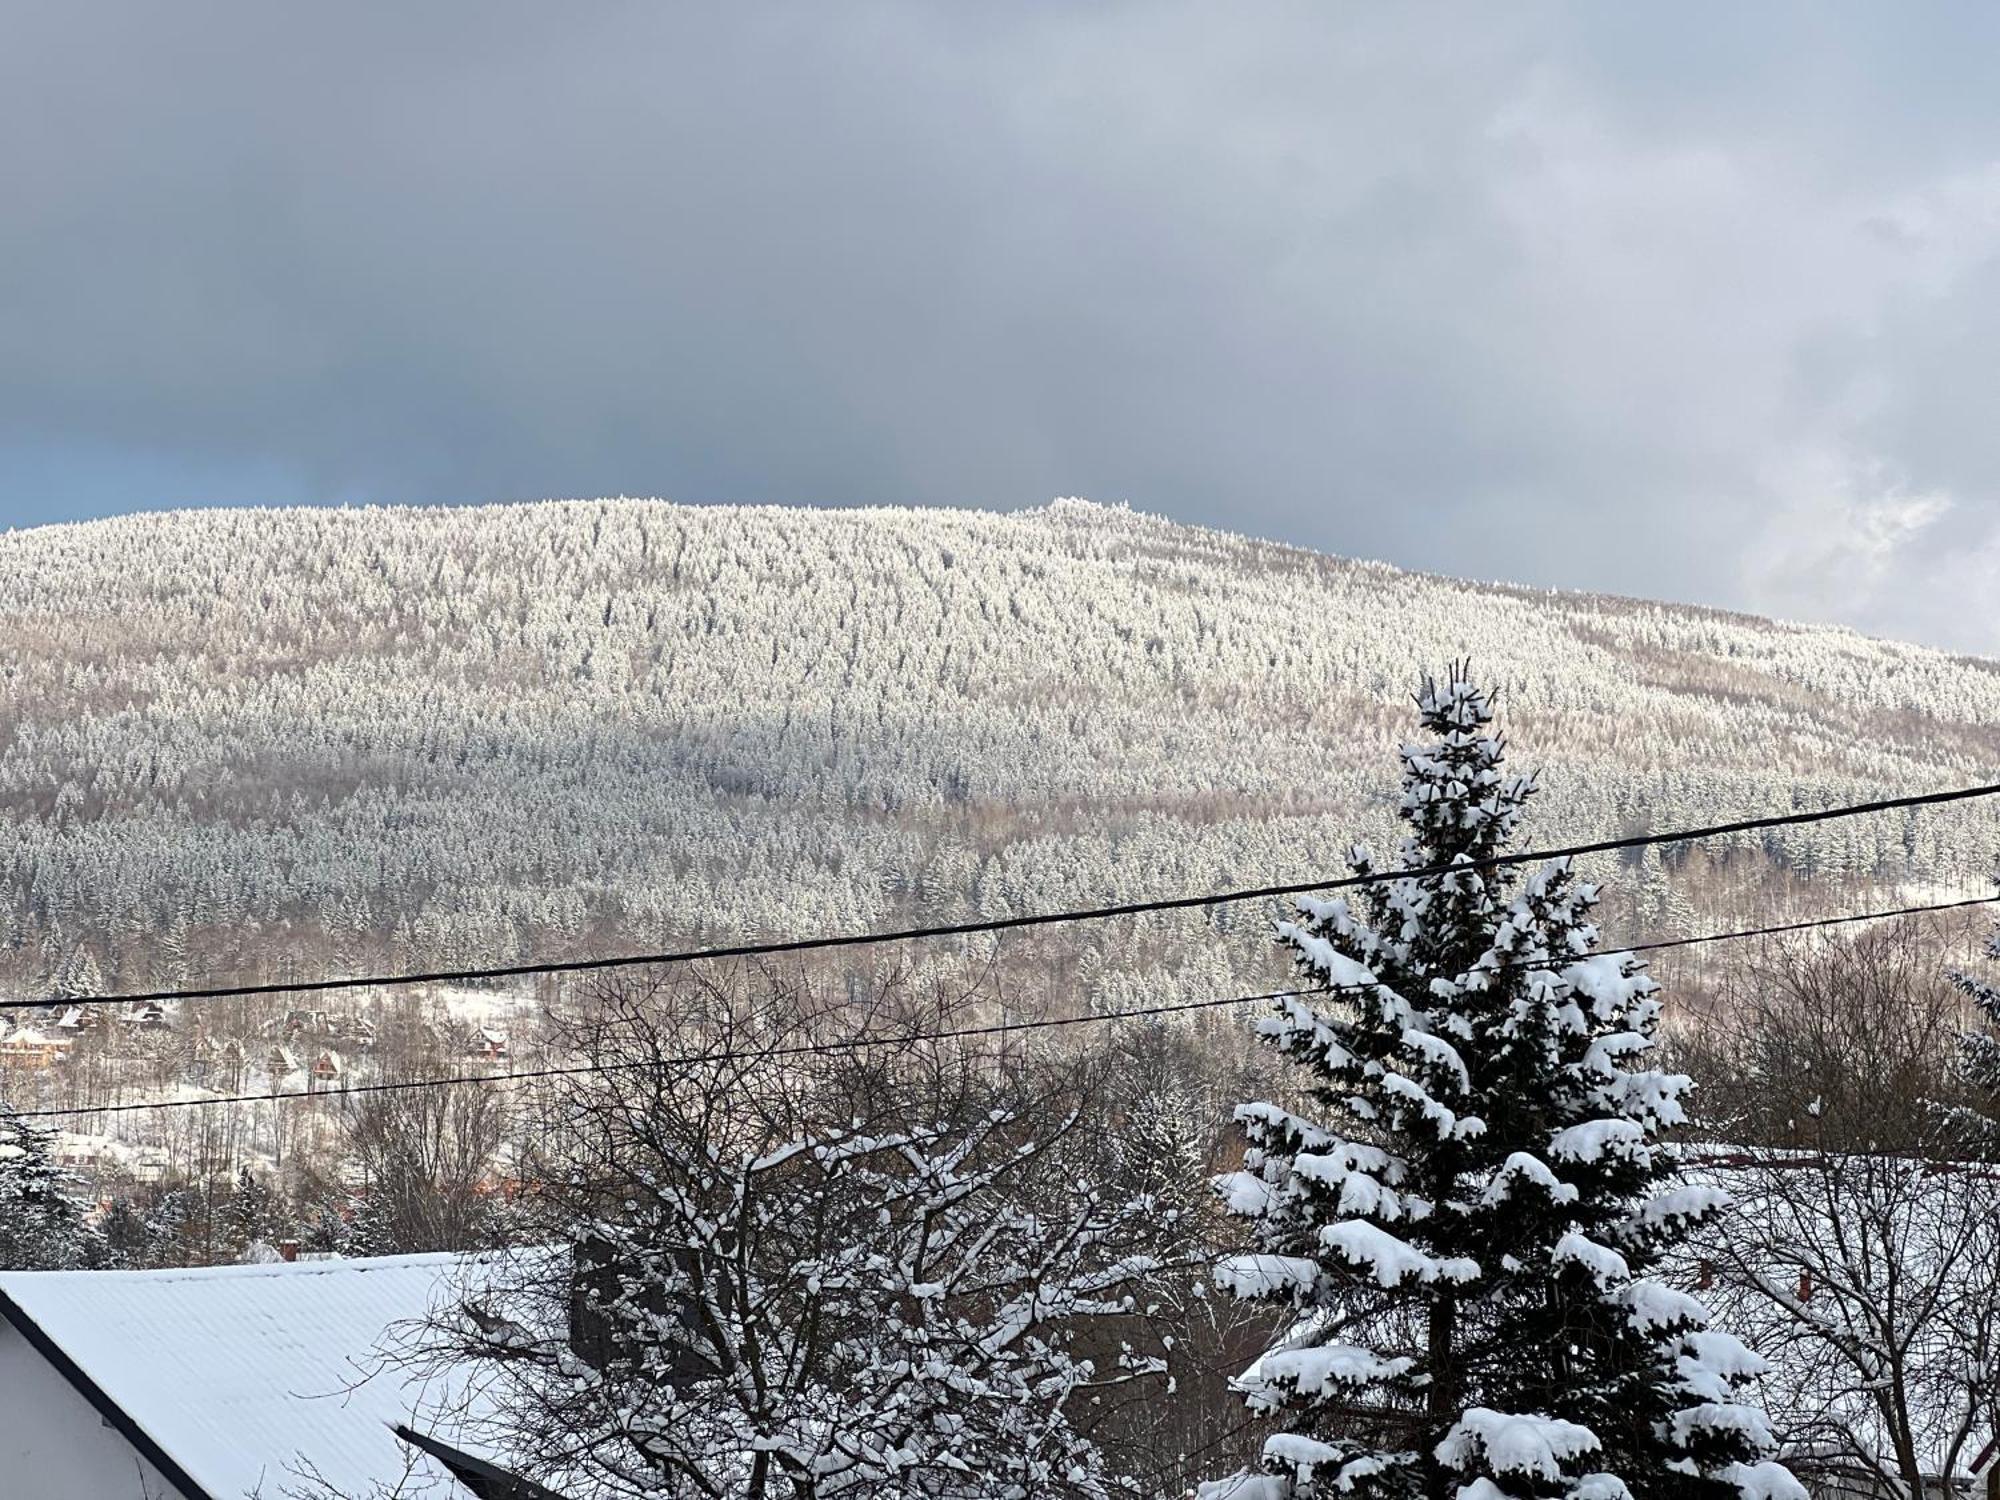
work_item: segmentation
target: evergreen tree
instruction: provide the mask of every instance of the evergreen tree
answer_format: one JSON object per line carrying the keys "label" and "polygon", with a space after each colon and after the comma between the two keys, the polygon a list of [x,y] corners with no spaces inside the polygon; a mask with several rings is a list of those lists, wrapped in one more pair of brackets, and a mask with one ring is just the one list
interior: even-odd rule
{"label": "evergreen tree", "polygon": [[121,1195],[114,1200],[105,1214],[100,1226],[105,1244],[107,1263],[120,1267],[140,1267],[146,1265],[151,1241],[151,1232],[147,1221],[138,1211],[129,1197]]}
{"label": "evergreen tree", "polygon": [[[1519,880],[1499,866],[1534,784],[1505,774],[1488,696],[1457,671],[1417,695],[1426,742],[1404,747],[1400,817],[1408,828],[1389,881],[1360,888],[1358,900],[1301,901],[1299,919],[1278,926],[1306,984],[1340,992],[1281,1001],[1259,1033],[1303,1070],[1301,1114],[1266,1102],[1236,1111],[1250,1148],[1243,1168],[1218,1180],[1229,1210],[1252,1220],[1257,1253],[1225,1259],[1216,1280],[1234,1295],[1288,1304],[1295,1314],[1283,1338],[1238,1379],[1254,1413],[1283,1418],[1254,1471],[1203,1488],[1215,1500],[1284,1500],[1311,1495],[1479,1500],[1776,1500],[1805,1493],[1778,1463],[1767,1418],[1741,1390],[1764,1366],[1732,1336],[1710,1329],[1703,1304],[1649,1276],[1687,1233],[1725,1207],[1720,1191],[1677,1183],[1674,1153],[1655,1136],[1681,1121],[1686,1078],[1644,1067],[1660,1015],[1654,984],[1630,956],[1593,955],[1595,890],[1560,861]],[[1355,849],[1355,871],[1377,870],[1366,849]]]}
{"label": "evergreen tree", "polygon": [[344,1255],[363,1257],[396,1254],[402,1247],[398,1244],[393,1223],[379,1192],[360,1192],[351,1196],[344,1240],[340,1248]]}
{"label": "evergreen tree", "polygon": [[0,1269],[17,1270],[71,1269],[101,1264],[104,1258],[102,1238],[87,1220],[85,1201],[77,1194],[81,1179],[53,1160],[55,1132],[0,1105]]}
{"label": "evergreen tree", "polygon": [[189,1262],[188,1236],[195,1217],[195,1206],[192,1193],[187,1187],[176,1185],[168,1188],[159,1194],[145,1220],[147,1237],[153,1258],[157,1263],[167,1265],[185,1264]]}
{"label": "evergreen tree", "polygon": [[100,969],[94,956],[87,948],[79,947],[72,953],[59,974],[56,989],[60,998],[70,1000],[92,997],[103,993],[103,983]]}
{"label": "evergreen tree", "polygon": [[255,1176],[247,1165],[239,1169],[232,1209],[239,1245],[244,1247],[271,1238],[274,1224],[273,1194]]}
{"label": "evergreen tree", "polygon": [[313,1204],[305,1213],[301,1236],[303,1249],[320,1253],[345,1254],[350,1250],[350,1229],[339,1204],[331,1199],[321,1199]]}

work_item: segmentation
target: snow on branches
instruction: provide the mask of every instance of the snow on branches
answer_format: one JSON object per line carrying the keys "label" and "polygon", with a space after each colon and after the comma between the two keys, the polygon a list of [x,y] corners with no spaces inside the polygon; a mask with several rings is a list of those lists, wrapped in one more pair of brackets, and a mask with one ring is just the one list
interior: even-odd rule
{"label": "snow on branches", "polygon": [[1595,889],[1559,862],[1517,879],[1493,863],[1514,837],[1534,781],[1507,773],[1488,695],[1457,671],[1418,694],[1424,739],[1402,750],[1402,844],[1387,868],[1357,848],[1353,868],[1401,873],[1352,900],[1306,901],[1277,929],[1306,983],[1338,992],[1283,1000],[1257,1025],[1260,1036],[1303,1070],[1294,1104],[1252,1103],[1236,1111],[1248,1147],[1242,1168],[1217,1180],[1226,1209],[1248,1222],[1254,1247],[1216,1267],[1222,1290],[1285,1309],[1287,1330],[1235,1383],[1251,1408],[1277,1422],[1252,1469],[1202,1488],[1208,1500],[1284,1500],[1303,1495],[1456,1496],[1458,1500],[1635,1500],[1671,1496],[1800,1500],[1804,1492],[1771,1458],[1776,1441],[1744,1390],[1764,1369],[1754,1354],[1709,1324],[1703,1304],[1654,1277],[1665,1254],[1724,1207],[1724,1195],[1678,1182],[1675,1154],[1657,1137],[1682,1120],[1687,1079],[1646,1065],[1660,1018],[1655,985],[1631,956],[1596,954]]}
{"label": "snow on branches", "polygon": [[[544,1212],[551,1232],[577,1235],[564,1269],[528,1277],[456,1330],[463,1351],[493,1357],[504,1395],[503,1444],[511,1451],[568,1455],[542,1478],[569,1496],[744,1496],[1103,1497],[1117,1486],[1092,1431],[1115,1399],[1165,1368],[1149,1325],[1165,1263],[1176,1254],[1177,1212],[1151,1196],[1107,1189],[1075,1093],[1048,1076],[995,1077],[989,1062],[912,1043],[822,1057],[771,1057],[770,1049],[811,1036],[813,1023],[765,997],[746,1014],[695,993],[636,990],[616,995],[577,1035],[585,1054],[617,1071],[564,1086],[547,1121]],[[656,1064],[693,1051],[716,1056],[714,1063]]]}
{"label": "snow on branches", "polygon": [[87,1220],[80,1179],[55,1161],[55,1131],[0,1105],[0,1269],[72,1269],[100,1264],[105,1256],[102,1235]]}
{"label": "snow on branches", "polygon": [[[1968,1111],[1987,1145],[2000,1147],[2000,988],[1975,973],[1956,971],[1950,977],[1954,985],[1974,1003],[1981,1015],[1982,1025],[1961,1034],[1960,1057],[1963,1074],[1975,1093],[1976,1101]],[[2000,929],[1988,939],[1987,956],[2000,960]]]}

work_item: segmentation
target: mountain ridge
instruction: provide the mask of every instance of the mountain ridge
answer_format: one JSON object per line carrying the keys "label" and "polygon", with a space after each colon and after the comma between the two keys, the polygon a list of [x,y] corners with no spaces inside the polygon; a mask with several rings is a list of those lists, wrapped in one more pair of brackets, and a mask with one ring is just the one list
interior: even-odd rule
{"label": "mountain ridge", "polygon": [[1749,608],[1563,585],[1533,585],[1499,577],[1473,577],[1400,564],[1390,560],[1322,550],[1307,544],[1179,519],[1121,502],[1101,502],[1074,495],[1005,510],[971,506],[803,505],[780,502],[684,502],[659,496],[618,495],[597,497],[577,496],[450,503],[369,502],[310,505],[174,506],[0,528],[0,543],[44,533],[225,515],[277,518],[318,514],[449,517],[525,509],[630,505],[719,513],[880,518],[919,515],[956,515],[1004,522],[1068,510],[1112,521],[1121,519],[1168,528],[1184,536],[1201,535],[1343,567],[1379,570],[1427,582],[1526,599],[1547,599],[1712,616],[1725,621],[1780,630],[1847,635],[1864,642],[1927,653],[2000,674],[2000,657],[1936,646],[1895,636],[1874,634],[1845,623],[1765,614]]}
{"label": "mountain ridge", "polygon": [[[2000,664],[1847,630],[1595,593],[1470,583],[1072,500],[1021,511],[734,506],[579,500],[476,507],[179,510],[0,534],[0,625],[10,690],[0,710],[0,978],[21,987],[60,987],[82,962],[120,983],[265,972],[277,961],[424,963],[561,955],[641,938],[838,930],[1334,873],[1352,838],[1385,834],[1393,760],[1416,675],[1466,655],[1503,692],[1516,745],[1546,772],[1534,836],[1541,843],[1985,780],[2000,755]],[[1738,847],[1770,868],[1675,883],[1657,858],[1633,865],[1632,913],[1645,927],[1742,906],[1771,880],[1970,890],[1981,883],[2000,831],[1992,811],[1967,807]]]}

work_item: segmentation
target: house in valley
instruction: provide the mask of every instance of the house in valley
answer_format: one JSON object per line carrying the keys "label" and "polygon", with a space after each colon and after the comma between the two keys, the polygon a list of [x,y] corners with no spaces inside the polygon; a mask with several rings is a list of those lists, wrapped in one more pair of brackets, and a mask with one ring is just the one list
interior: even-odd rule
{"label": "house in valley", "polygon": [[134,1028],[141,1031],[168,1031],[174,1029],[175,1019],[174,1014],[158,1001],[148,1001],[137,1006],[130,1016],[130,1021]]}
{"label": "house in valley", "polygon": [[61,1034],[73,1036],[98,1029],[102,1023],[98,1009],[77,1005],[66,1006],[51,1028]]}
{"label": "house in valley", "polygon": [[74,1040],[73,1036],[55,1032],[45,1032],[35,1027],[23,1026],[0,1038],[0,1065],[16,1068],[45,1069],[54,1066],[67,1058]]}

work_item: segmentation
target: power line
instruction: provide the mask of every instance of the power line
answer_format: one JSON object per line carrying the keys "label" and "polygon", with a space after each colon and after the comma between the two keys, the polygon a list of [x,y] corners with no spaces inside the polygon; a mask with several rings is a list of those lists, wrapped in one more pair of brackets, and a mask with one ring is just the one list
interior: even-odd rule
{"label": "power line", "polygon": [[735,1061],[757,1061],[832,1053],[879,1046],[901,1046],[1148,1017],[1363,989],[1369,986],[1323,986],[1027,1021],[995,1023],[929,1033],[889,1033],[767,1049],[751,1053],[712,1052],[656,1057],[621,1063],[592,1063],[513,1072],[405,1080],[336,1088],[297,1090],[14,1112],[21,1118],[137,1112],[146,1110],[297,1099],[336,1099],[351,1096],[465,1084],[527,1081],[666,1066],[682,1066]]}
{"label": "power line", "polygon": [[[1298,988],[1063,1017],[988,1024],[927,1033],[892,1033],[767,1049],[752,1054],[714,1052],[650,1058],[628,1063],[594,1063],[491,1074],[469,1074],[330,1088],[16,1111],[23,1118],[115,1114],[154,1110],[299,1099],[329,1099],[467,1084],[506,1083],[657,1067],[818,1055],[878,1046],[904,1046],[1169,1015],[1311,996],[1366,992],[1372,984]],[[1689,936],[1603,950],[1605,954],[1638,953],[1785,934],[1803,930],[1998,904],[1997,896],[1847,914],[1763,927]],[[1516,967],[1515,972],[1555,971],[1564,965],[1548,961]]]}
{"label": "power line", "polygon": [[38,1009],[61,1003],[84,1006],[177,1002],[498,979],[824,951],[946,937],[976,935],[1155,912],[1209,907],[1313,892],[1342,890],[1400,880],[1480,871],[1716,837],[2000,795],[1998,783],[1791,813],[1759,816],[1706,826],[1609,839],[1408,870],[1380,871],[1321,880],[1245,888],[1044,913],[873,932],[840,934],[588,959],[345,978],[142,992],[59,1001],[0,1000],[0,1010]]}
{"label": "power line", "polygon": [[1795,932],[1845,925],[1861,922],[1937,913],[2000,904],[2000,895],[1996,895],[1804,920],[1755,928],[1648,942],[1606,951],[1630,953],[1643,953],[1713,942],[1782,935]]}

